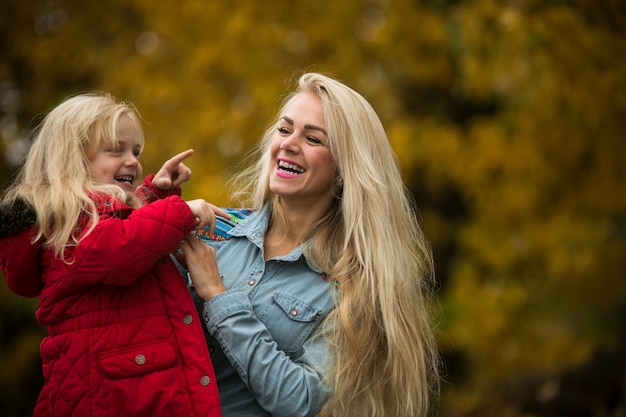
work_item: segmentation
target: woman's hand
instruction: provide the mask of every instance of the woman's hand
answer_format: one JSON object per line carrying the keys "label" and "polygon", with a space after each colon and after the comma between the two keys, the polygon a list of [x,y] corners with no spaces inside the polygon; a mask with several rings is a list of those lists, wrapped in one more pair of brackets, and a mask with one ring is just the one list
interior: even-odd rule
{"label": "woman's hand", "polygon": [[189,149],[176,155],[165,162],[161,168],[155,175],[152,182],[156,187],[164,191],[169,190],[178,186],[182,183],[188,180],[191,176],[192,171],[182,162],[194,153],[194,149]]}
{"label": "woman's hand", "polygon": [[199,239],[192,232],[184,236],[181,246],[187,268],[194,288],[196,292],[204,301],[208,301],[222,292],[226,291],[219,273],[215,251],[212,247],[207,245]]}

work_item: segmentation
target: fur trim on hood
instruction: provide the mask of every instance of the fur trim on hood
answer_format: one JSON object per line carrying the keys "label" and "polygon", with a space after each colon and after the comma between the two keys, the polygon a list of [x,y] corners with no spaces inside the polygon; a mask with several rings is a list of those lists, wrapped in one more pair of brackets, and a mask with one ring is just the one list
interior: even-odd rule
{"label": "fur trim on hood", "polygon": [[11,204],[6,202],[0,203],[0,238],[4,238],[10,236],[18,234],[36,223],[36,216],[35,212],[27,203],[22,200],[17,200]]}

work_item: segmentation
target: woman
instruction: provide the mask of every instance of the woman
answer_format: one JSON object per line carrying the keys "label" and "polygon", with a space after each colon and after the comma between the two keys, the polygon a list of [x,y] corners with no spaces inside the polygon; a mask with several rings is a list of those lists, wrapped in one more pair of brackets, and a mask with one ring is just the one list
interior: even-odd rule
{"label": "woman", "polygon": [[429,246],[420,229],[393,152],[380,121],[373,109],[360,95],[338,81],[313,72],[300,77],[298,87],[286,100],[274,125],[268,129],[258,146],[259,160],[236,179],[237,189],[243,190],[246,204],[256,212],[239,223],[230,233],[231,239],[205,243],[188,234],[182,246],[193,287],[201,300],[200,313],[205,318],[224,416],[264,415],[285,416],[425,416],[433,411],[438,395],[438,357],[428,312],[429,287],[433,281],[433,265]]}

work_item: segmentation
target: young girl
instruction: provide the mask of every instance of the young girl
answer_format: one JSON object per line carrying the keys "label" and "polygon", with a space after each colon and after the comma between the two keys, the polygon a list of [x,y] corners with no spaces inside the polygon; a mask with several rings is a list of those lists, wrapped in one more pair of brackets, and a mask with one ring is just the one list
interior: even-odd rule
{"label": "young girl", "polygon": [[184,235],[196,229],[215,228],[215,214],[228,215],[203,200],[185,201],[180,198],[180,186],[192,173],[182,162],[194,152],[188,150],[168,160],[156,175],[148,176],[141,185],[142,168],[138,159],[145,143],[138,115],[132,105],[118,101],[108,95],[86,94],[68,99],[50,112],[36,131],[33,144],[15,183],[8,189],[0,205],[0,266],[12,291],[26,297],[40,297],[36,318],[49,331],[40,346],[43,366],[44,385],[35,407],[34,416],[221,416],[215,377],[201,323],[185,282],[168,255],[178,247]]}

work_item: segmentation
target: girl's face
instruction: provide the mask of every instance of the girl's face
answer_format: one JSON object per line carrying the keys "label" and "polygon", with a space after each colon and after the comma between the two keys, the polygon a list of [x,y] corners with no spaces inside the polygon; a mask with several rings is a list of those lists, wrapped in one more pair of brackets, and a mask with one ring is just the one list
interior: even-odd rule
{"label": "girl's face", "polygon": [[98,183],[107,184],[113,184],[118,186],[124,190],[128,201],[133,198],[135,190],[139,186],[142,176],[142,166],[138,159],[141,151],[141,145],[138,140],[138,133],[135,125],[128,115],[122,115],[119,120],[117,131],[118,142],[115,148],[110,148],[109,144],[104,144],[93,159],[90,168],[90,172],[94,181]]}
{"label": "girl's face", "polygon": [[319,204],[329,204],[334,197],[331,191],[331,185],[337,174],[329,146],[321,98],[313,93],[299,93],[278,123],[270,147],[272,170],[270,177],[270,190],[279,195],[285,200],[297,198],[300,203],[308,204],[312,207]]}

